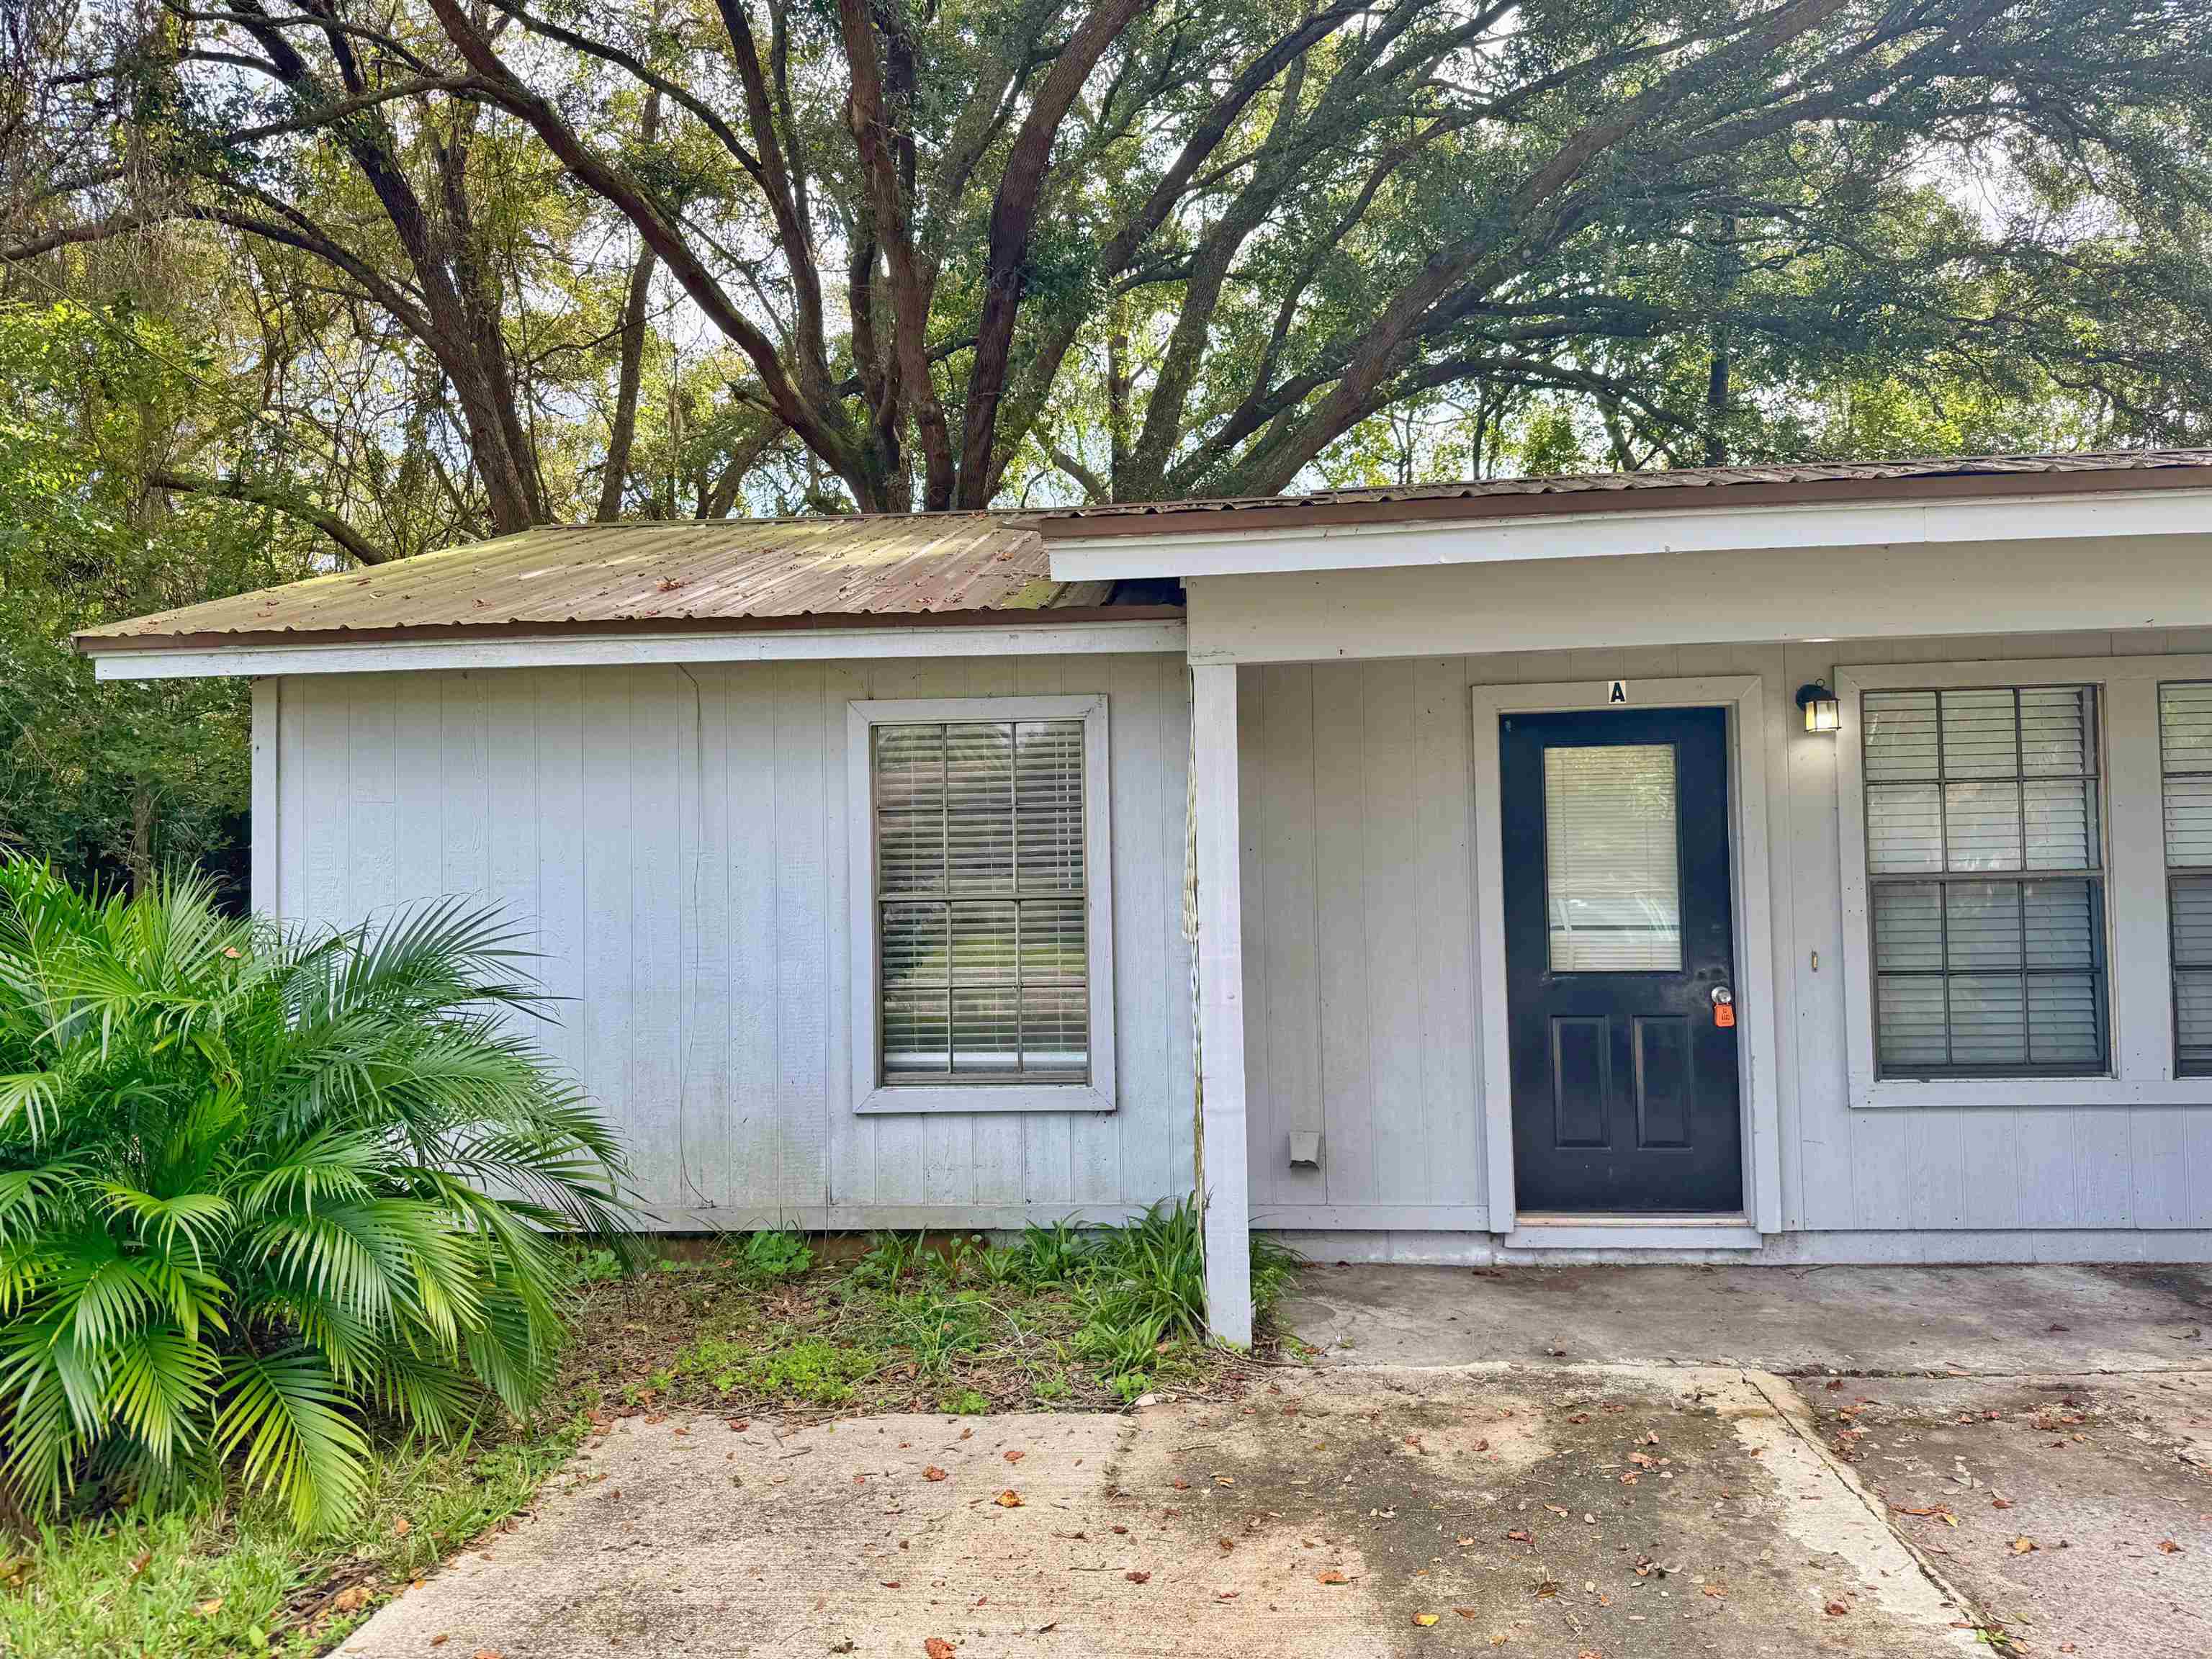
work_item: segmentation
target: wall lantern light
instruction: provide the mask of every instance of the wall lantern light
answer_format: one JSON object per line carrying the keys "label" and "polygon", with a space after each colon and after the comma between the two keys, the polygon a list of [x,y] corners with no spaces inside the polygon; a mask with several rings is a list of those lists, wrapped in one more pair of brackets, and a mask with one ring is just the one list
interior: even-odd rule
{"label": "wall lantern light", "polygon": [[1832,733],[1840,730],[1840,702],[1835,693],[1824,682],[1816,681],[1802,686],[1796,694],[1796,703],[1803,712],[1805,731],[1813,733]]}

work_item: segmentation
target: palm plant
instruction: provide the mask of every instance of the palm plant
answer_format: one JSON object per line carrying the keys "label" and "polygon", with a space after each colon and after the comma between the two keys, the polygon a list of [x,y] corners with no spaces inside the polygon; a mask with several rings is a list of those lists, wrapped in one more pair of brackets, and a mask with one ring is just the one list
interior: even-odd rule
{"label": "palm plant", "polygon": [[623,1155],[604,1123],[549,1068],[515,1017],[538,1007],[514,935],[493,913],[448,900],[319,938],[220,915],[205,881],[178,876],[130,896],[80,894],[40,863],[0,856],[0,1474],[27,1509],[52,1514],[78,1492],[161,1495],[227,1466],[281,1498],[302,1531],[337,1524],[359,1503],[376,1417],[441,1437],[459,1429],[488,1393],[520,1415],[540,1396],[567,1320],[566,1280],[551,1231],[611,1237],[623,1214]]}

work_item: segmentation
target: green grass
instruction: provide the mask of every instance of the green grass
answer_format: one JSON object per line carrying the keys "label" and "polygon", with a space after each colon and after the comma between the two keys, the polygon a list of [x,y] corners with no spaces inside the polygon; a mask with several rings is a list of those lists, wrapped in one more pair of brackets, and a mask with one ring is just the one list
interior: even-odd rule
{"label": "green grass", "polygon": [[[90,1655],[145,1656],[147,1659],[195,1659],[267,1653],[293,1659],[320,1653],[368,1615],[377,1603],[474,1537],[526,1506],[544,1478],[568,1457],[588,1426],[580,1416],[544,1432],[479,1449],[467,1445],[437,1452],[410,1443],[387,1449],[374,1462],[370,1489],[357,1519],[342,1533],[302,1543],[283,1510],[268,1499],[210,1497],[161,1515],[126,1515],[45,1528],[9,1564],[22,1583],[0,1594],[0,1649],[11,1659],[74,1659]],[[358,1584],[368,1598],[360,1607],[337,1605]]]}
{"label": "green grass", "polygon": [[856,1397],[855,1383],[883,1367],[884,1356],[875,1351],[787,1333],[766,1333],[751,1341],[701,1336],[679,1351],[668,1370],[671,1380],[691,1379],[721,1395],[787,1396],[799,1403],[818,1407],[842,1406]]}
{"label": "green grass", "polygon": [[[685,1406],[728,1413],[777,1412],[802,1416],[908,1410],[972,1416],[997,1411],[1114,1409],[1159,1386],[1208,1389],[1224,1374],[1205,1335],[1197,1210],[1188,1202],[1160,1206],[1122,1229],[1031,1226],[1019,1240],[992,1248],[973,1237],[939,1244],[917,1235],[878,1235],[856,1261],[824,1263],[819,1245],[788,1233],[754,1234],[702,1256],[672,1256],[635,1277],[620,1277],[612,1252],[578,1249],[567,1257],[583,1317],[556,1393],[559,1410],[499,1441],[434,1450],[416,1441],[380,1445],[360,1515],[338,1534],[302,1544],[273,1503],[226,1495],[159,1516],[128,1515],[49,1531],[0,1558],[0,1659],[62,1659],[94,1654],[166,1659],[263,1655],[302,1659],[330,1650],[382,1600],[529,1503],[541,1481],[607,1417]],[[1295,1259],[1255,1238],[1253,1291],[1262,1321],[1291,1280]]]}

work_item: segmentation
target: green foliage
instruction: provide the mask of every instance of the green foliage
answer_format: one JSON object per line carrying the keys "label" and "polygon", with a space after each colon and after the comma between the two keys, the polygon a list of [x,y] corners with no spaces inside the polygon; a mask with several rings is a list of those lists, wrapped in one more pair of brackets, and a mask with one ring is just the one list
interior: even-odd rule
{"label": "green foliage", "polygon": [[750,1233],[736,1251],[736,1263],[741,1273],[748,1279],[767,1282],[787,1279],[805,1275],[815,1263],[812,1251],[797,1234],[781,1231]]}
{"label": "green foliage", "polygon": [[78,1498],[163,1498],[223,1468],[281,1503],[300,1531],[334,1528],[360,1509],[373,1474],[366,1425],[373,1413],[441,1438],[458,1433],[487,1394],[520,1415],[539,1398],[564,1328],[564,1267],[544,1229],[609,1237],[620,1218],[621,1152],[603,1125],[512,1027],[538,1000],[514,976],[520,952],[496,918],[448,901],[343,933],[313,939],[219,915],[204,879],[160,880],[130,898],[82,895],[40,863],[4,858],[0,870],[0,1393],[11,1404],[0,1471],[26,1508],[52,1516]]}
{"label": "green foliage", "polygon": [[854,1383],[877,1370],[883,1361],[873,1351],[837,1344],[818,1336],[790,1339],[788,1334],[770,1332],[758,1340],[701,1337],[680,1351],[672,1368],[673,1376],[698,1378],[720,1393],[780,1395],[817,1407],[839,1406],[854,1398]]}
{"label": "green foliage", "polygon": [[987,1398],[976,1390],[970,1389],[954,1391],[940,1396],[938,1402],[939,1409],[951,1415],[983,1415],[989,1412],[990,1403]]}
{"label": "green foliage", "polygon": [[622,1277],[625,1266],[616,1250],[602,1247],[585,1249],[578,1252],[574,1261],[574,1276],[575,1282],[590,1285],[609,1282]]}
{"label": "green foliage", "polygon": [[161,1655],[162,1659],[222,1659],[264,1651],[291,1659],[322,1653],[365,1612],[310,1632],[294,1623],[299,1588],[325,1582],[335,1570],[404,1583],[477,1534],[526,1507],[543,1481],[579,1444],[588,1425],[580,1415],[547,1432],[483,1448],[467,1442],[448,1449],[411,1443],[384,1449],[374,1464],[360,1508],[346,1528],[304,1544],[282,1507],[266,1498],[229,1502],[214,1492],[191,1504],[42,1526],[22,1551],[23,1589],[0,1596],[0,1649],[15,1659],[76,1659],[84,1655]]}
{"label": "green foliage", "polygon": [[975,1353],[982,1347],[986,1334],[986,1307],[976,1291],[959,1291],[948,1294],[928,1292],[897,1297],[885,1310],[884,1330],[891,1343],[909,1352],[923,1373],[932,1376],[942,1376],[953,1356]]}
{"label": "green foliage", "polygon": [[1042,1285],[1070,1285],[1087,1273],[1094,1249],[1073,1224],[1064,1218],[1047,1225],[1031,1223],[1025,1229],[1017,1249],[1022,1261],[1022,1273],[1028,1283]]}
{"label": "green foliage", "polygon": [[0,845],[46,856],[75,882],[146,877],[169,862],[206,860],[242,888],[244,823],[250,785],[246,687],[234,679],[100,684],[67,642],[73,629],[309,574],[313,567],[297,533],[286,534],[266,511],[221,501],[171,512],[147,498],[137,473],[172,453],[206,400],[195,379],[198,353],[178,331],[125,302],[102,308],[0,302]]}
{"label": "green foliage", "polygon": [[883,1288],[893,1287],[917,1270],[927,1251],[927,1235],[918,1232],[908,1238],[894,1231],[869,1235],[869,1248],[854,1265],[854,1276],[860,1283]]}

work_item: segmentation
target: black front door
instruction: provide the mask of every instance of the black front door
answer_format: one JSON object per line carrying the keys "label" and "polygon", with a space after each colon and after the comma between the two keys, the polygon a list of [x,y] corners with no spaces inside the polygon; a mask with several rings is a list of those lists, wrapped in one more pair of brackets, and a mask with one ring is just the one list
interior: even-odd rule
{"label": "black front door", "polygon": [[1740,1212],[1742,1193],[1725,713],[1718,708],[1510,714],[1501,718],[1502,848],[1517,1209],[1526,1212]]}

